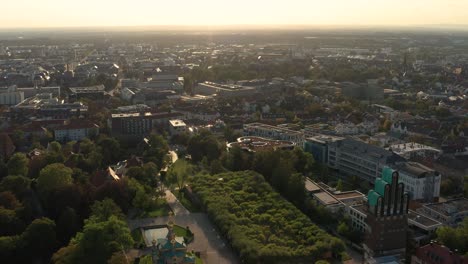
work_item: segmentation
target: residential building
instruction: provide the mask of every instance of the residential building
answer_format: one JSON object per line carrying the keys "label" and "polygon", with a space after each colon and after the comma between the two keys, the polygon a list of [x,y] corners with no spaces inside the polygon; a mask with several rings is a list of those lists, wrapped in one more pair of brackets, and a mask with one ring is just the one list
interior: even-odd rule
{"label": "residential building", "polygon": [[83,120],[73,120],[72,122],[53,128],[54,134],[54,139],[59,142],[80,141],[91,136],[95,136],[99,134],[99,126],[91,122]]}
{"label": "residential building", "polygon": [[179,119],[175,119],[173,120],[169,120],[169,129],[170,135],[175,136],[173,135],[178,135],[187,131],[187,127],[184,121],[183,121]]}
{"label": "residential building", "polygon": [[249,124],[244,124],[243,126],[244,136],[254,136],[268,138],[272,139],[281,140],[291,141],[302,147],[304,142],[304,138],[303,133],[285,128],[274,126],[269,125],[261,123],[251,123]]}
{"label": "residential building", "polygon": [[384,88],[378,84],[377,80],[368,80],[367,84],[342,83],[344,85],[341,87],[342,93],[345,96],[361,100],[367,100],[369,101],[383,99],[384,97]]}
{"label": "residential building", "polygon": [[403,183],[399,182],[399,173],[385,166],[382,172],[382,177],[375,180],[375,187],[368,194],[368,210],[365,221],[368,227],[365,237],[364,246],[364,263],[374,263],[376,258],[380,257],[393,256],[401,259],[405,256],[407,237],[409,195],[405,191],[405,187]]}
{"label": "residential building", "polygon": [[428,244],[417,248],[415,253],[411,259],[411,264],[439,264],[443,263],[458,264],[468,264],[468,257],[464,256],[452,251],[448,248],[442,245],[440,245],[434,242]]}

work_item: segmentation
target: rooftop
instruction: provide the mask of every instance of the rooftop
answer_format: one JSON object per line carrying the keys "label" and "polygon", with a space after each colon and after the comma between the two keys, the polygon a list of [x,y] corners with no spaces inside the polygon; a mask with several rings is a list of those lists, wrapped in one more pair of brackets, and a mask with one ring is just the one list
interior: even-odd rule
{"label": "rooftop", "polygon": [[408,221],[409,223],[423,228],[424,229],[432,229],[442,225],[442,223],[411,210],[409,210],[408,215]]}
{"label": "rooftop", "polygon": [[302,135],[302,133],[298,131],[296,131],[289,129],[271,125],[260,123],[250,123],[248,124],[244,124],[244,128],[260,128],[269,130],[274,131],[285,133],[292,134]]}
{"label": "rooftop", "polygon": [[437,203],[433,203],[424,205],[424,207],[431,209],[437,212],[446,216],[450,216],[456,213],[467,212],[468,210],[468,199],[464,198],[458,198],[460,199],[455,199],[444,202]]}
{"label": "rooftop", "polygon": [[237,142],[233,142],[228,144],[228,148],[231,148],[235,146],[238,146],[243,149],[253,152],[270,149],[274,149],[281,148],[279,149],[288,148],[293,148],[296,144],[293,142],[289,141],[277,140],[273,140],[260,137],[248,136],[237,138]]}
{"label": "rooftop", "polygon": [[401,172],[403,172],[415,177],[416,178],[424,178],[427,174],[435,172],[437,176],[439,173],[428,167],[420,163],[416,162],[402,162],[404,163],[399,163],[395,165],[395,169]]}
{"label": "rooftop", "polygon": [[96,85],[96,86],[78,87],[71,87],[69,88],[72,93],[89,93],[100,92],[104,92],[105,90],[105,86],[103,85]]}
{"label": "rooftop", "polygon": [[330,194],[326,192],[319,192],[314,194],[315,198],[319,200],[322,204],[327,205],[337,204],[341,203]]}
{"label": "rooftop", "polygon": [[422,151],[430,151],[436,153],[441,153],[441,150],[425,145],[413,142],[409,142],[411,143],[407,143],[391,145],[389,149],[396,153],[400,155],[404,155],[408,153]]}
{"label": "rooftop", "polygon": [[305,187],[308,192],[313,192],[320,191],[321,189],[320,187],[310,180],[311,179],[306,178],[305,183]]}
{"label": "rooftop", "polygon": [[171,126],[176,127],[185,127],[186,125],[184,121],[177,119],[173,120],[169,120],[169,121],[171,125]]}

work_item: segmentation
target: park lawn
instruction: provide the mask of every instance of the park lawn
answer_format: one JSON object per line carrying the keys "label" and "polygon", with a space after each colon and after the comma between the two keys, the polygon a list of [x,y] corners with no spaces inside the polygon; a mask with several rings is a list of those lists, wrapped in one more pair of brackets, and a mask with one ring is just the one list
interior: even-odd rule
{"label": "park lawn", "polygon": [[151,218],[163,216],[168,216],[170,212],[172,212],[171,208],[170,207],[167,203],[165,199],[160,199],[160,201],[158,201],[158,205],[157,207],[146,211],[142,211],[138,214],[133,217],[133,219],[146,218]]}
{"label": "park lawn", "polygon": [[173,229],[175,234],[177,235],[175,236],[184,237],[188,237],[188,234],[187,229],[177,225],[174,225],[174,229]]}
{"label": "park lawn", "polygon": [[168,216],[171,211],[169,205],[165,204],[164,205],[158,208],[148,212],[145,212],[144,215],[148,217],[153,217]]}
{"label": "park lawn", "polygon": [[151,255],[147,255],[145,256],[141,258],[140,257],[140,261],[139,264],[151,264],[153,263],[152,258],[152,256]]}

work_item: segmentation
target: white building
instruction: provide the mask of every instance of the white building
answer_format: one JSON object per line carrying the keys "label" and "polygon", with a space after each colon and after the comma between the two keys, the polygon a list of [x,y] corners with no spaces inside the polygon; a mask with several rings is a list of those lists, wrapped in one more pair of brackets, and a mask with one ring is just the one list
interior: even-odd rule
{"label": "white building", "polygon": [[177,119],[175,120],[169,120],[169,131],[171,135],[178,135],[185,132],[187,129],[187,127],[184,121]]}
{"label": "white building", "polygon": [[99,127],[94,123],[82,121],[76,121],[72,123],[61,126],[54,129],[54,140],[60,142],[79,141],[92,136],[98,135],[99,131]]}
{"label": "white building", "polygon": [[409,194],[411,200],[415,200],[427,202],[431,202],[438,201],[440,194],[441,175],[440,173],[425,166],[419,163],[415,162],[405,162],[401,163],[398,163],[391,168],[399,171],[399,182],[403,183],[405,187],[405,191]]}

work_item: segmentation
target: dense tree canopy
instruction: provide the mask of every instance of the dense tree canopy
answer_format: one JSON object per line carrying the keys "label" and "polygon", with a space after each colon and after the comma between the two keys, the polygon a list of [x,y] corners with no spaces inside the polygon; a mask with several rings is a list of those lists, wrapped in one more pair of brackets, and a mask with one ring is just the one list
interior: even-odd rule
{"label": "dense tree canopy", "polygon": [[311,262],[321,258],[327,253],[340,253],[343,249],[343,245],[340,240],[329,235],[315,225],[304,214],[274,191],[261,175],[250,171],[225,173],[214,175],[198,175],[194,177],[192,186],[194,191],[198,194],[206,207],[207,211],[221,231],[230,241],[234,249],[238,251],[242,259],[247,263],[284,263],[299,260]]}
{"label": "dense tree canopy", "polygon": [[454,228],[447,226],[443,226],[437,229],[436,233],[437,235],[437,239],[441,242],[448,247],[453,250],[457,249],[461,254],[468,254],[468,218],[465,218],[462,224],[458,228]]}
{"label": "dense tree canopy", "polygon": [[58,188],[66,186],[72,184],[73,180],[72,175],[73,171],[69,168],[60,163],[56,163],[47,166],[41,170],[39,177],[37,181],[37,186],[40,192],[46,193]]}
{"label": "dense tree canopy", "polygon": [[9,176],[10,175],[27,176],[28,174],[28,169],[29,161],[25,154],[21,153],[16,153],[8,160],[7,167]]}
{"label": "dense tree canopy", "polygon": [[89,219],[85,221],[85,225],[82,232],[79,232],[70,242],[68,246],[62,248],[53,255],[52,259],[52,263],[106,263],[111,257],[113,253],[130,248],[134,243],[128,227],[123,218],[123,214],[117,205],[111,199],[107,199],[100,202],[96,202],[92,207],[92,213]]}

